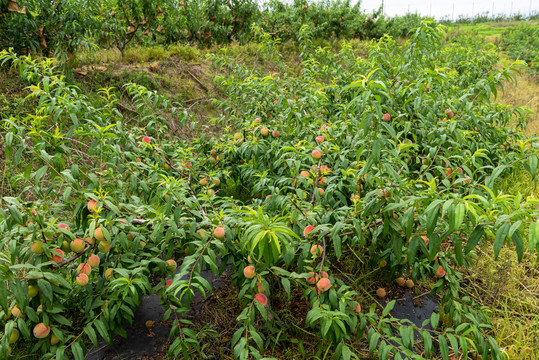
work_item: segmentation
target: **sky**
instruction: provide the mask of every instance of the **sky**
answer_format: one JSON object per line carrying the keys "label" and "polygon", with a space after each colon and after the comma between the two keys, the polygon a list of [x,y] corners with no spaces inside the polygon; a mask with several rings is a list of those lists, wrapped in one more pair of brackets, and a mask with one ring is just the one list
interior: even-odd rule
{"label": "sky", "polygon": [[[425,16],[431,16],[437,19],[445,17],[458,19],[459,15],[470,17],[488,11],[491,15],[494,8],[494,14],[504,13],[505,14],[516,14],[520,12],[520,14],[527,16],[531,8],[531,14],[539,12],[539,0],[438,0],[384,0],[384,14],[390,16],[407,14],[407,12],[418,13]],[[361,8],[368,12],[378,9],[382,3],[382,0],[361,0]]]}

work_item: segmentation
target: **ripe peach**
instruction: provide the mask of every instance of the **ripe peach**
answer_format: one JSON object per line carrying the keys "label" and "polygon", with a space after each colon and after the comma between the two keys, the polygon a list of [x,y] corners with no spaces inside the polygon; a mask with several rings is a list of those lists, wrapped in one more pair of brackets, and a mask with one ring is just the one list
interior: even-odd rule
{"label": "ripe peach", "polygon": [[9,340],[9,344],[13,344],[19,339],[20,333],[17,328],[13,328]]}
{"label": "ripe peach", "polygon": [[171,271],[173,271],[177,268],[177,264],[175,260],[173,259],[169,259],[167,260],[166,261],[167,265],[168,264],[167,268]]}
{"label": "ripe peach", "polygon": [[37,242],[33,242],[30,247],[31,252],[35,253],[34,254],[40,255],[43,253],[42,244],[44,244],[40,241],[35,241]]}
{"label": "ripe peach", "polygon": [[70,230],[70,228],[67,224],[63,223],[59,223],[58,226],[60,228],[67,229],[65,230]]}
{"label": "ripe peach", "polygon": [[44,338],[48,336],[50,332],[50,327],[47,327],[44,323],[40,323],[36,325],[33,330],[33,333],[36,338],[40,339]]}
{"label": "ripe peach", "polygon": [[376,292],[377,296],[380,298],[384,298],[387,294],[385,289],[383,288],[378,288]]}
{"label": "ripe peach", "polygon": [[385,268],[383,267],[387,266],[387,262],[385,259],[381,261],[380,264],[380,268]]}
{"label": "ripe peach", "polygon": [[319,135],[321,136],[317,136],[315,139],[315,140],[317,143],[321,143],[325,140],[323,136]]}
{"label": "ripe peach", "polygon": [[263,136],[267,136],[269,133],[269,129],[267,128],[262,128],[261,131],[261,135]]}
{"label": "ripe peach", "polygon": [[316,283],[319,279],[319,277],[316,273],[312,272],[310,272],[308,273],[314,275],[312,276],[311,277],[306,279],[308,283],[312,285]]}
{"label": "ripe peach", "polygon": [[327,272],[323,271],[320,273],[321,278],[328,278],[329,276]]}
{"label": "ripe peach", "polygon": [[304,170],[305,171],[301,171],[300,173],[300,176],[304,178],[308,178],[310,177],[310,173],[309,172]]}
{"label": "ripe peach", "polygon": [[94,254],[93,254],[91,255],[90,255],[87,261],[87,262],[92,268],[97,267],[98,267],[100,263],[100,259],[98,255]]}
{"label": "ripe peach", "polygon": [[87,275],[89,275],[91,272],[91,266],[87,263],[82,263],[78,265],[77,270],[77,274],[83,273]]}
{"label": "ripe peach", "polygon": [[105,241],[100,241],[98,247],[99,251],[106,253],[108,253],[110,251],[111,245],[109,242]]}
{"label": "ripe peach", "polygon": [[319,160],[322,156],[322,153],[318,150],[313,150],[312,152],[312,156],[315,160]]}
{"label": "ripe peach", "polygon": [[257,118],[253,121],[256,123],[261,123],[261,119],[259,118]]}
{"label": "ripe peach", "polygon": [[165,286],[165,287],[169,287],[172,283],[172,279],[168,279],[167,281],[166,279]]}
{"label": "ripe peach", "polygon": [[265,294],[261,293],[256,293],[254,297],[254,300],[259,302],[262,306],[266,306],[268,302],[268,300]]}
{"label": "ripe peach", "polygon": [[331,281],[327,278],[321,278],[317,283],[317,288],[322,292],[324,292],[328,290],[332,285],[331,286]]}
{"label": "ripe peach", "polygon": [[105,240],[105,236],[104,236],[102,227],[99,227],[94,230],[94,238],[100,242]]}
{"label": "ripe peach", "polygon": [[326,184],[324,177],[321,177],[319,180],[319,185],[323,186],[327,185]]}
{"label": "ripe peach", "polygon": [[278,130],[274,130],[273,132],[272,130],[272,136],[275,138],[279,137],[280,134]]}
{"label": "ripe peach", "polygon": [[452,175],[452,169],[448,167],[449,168],[446,168],[444,172],[446,177],[451,177]]}
{"label": "ripe peach", "polygon": [[303,232],[305,237],[308,237],[309,233],[313,231],[315,228],[315,226],[311,225],[307,225],[304,229],[304,231]]}
{"label": "ripe peach", "polygon": [[351,198],[352,203],[353,201],[354,203],[359,201],[360,199],[360,195],[358,194],[352,194],[350,200]]}
{"label": "ripe peach", "polygon": [[206,192],[207,195],[209,196],[213,196],[215,193],[216,192],[212,189],[208,189]]}
{"label": "ripe peach", "polygon": [[112,278],[113,274],[113,269],[111,268],[109,268],[105,270],[104,275],[106,280],[110,280]]}
{"label": "ripe peach", "polygon": [[222,227],[216,227],[214,231],[214,236],[218,239],[222,240],[225,239],[225,229]]}
{"label": "ripe peach", "polygon": [[384,113],[382,119],[385,121],[389,121],[391,119],[391,115],[388,113]]}
{"label": "ripe peach", "polygon": [[255,267],[251,265],[248,266],[247,266],[243,269],[243,273],[244,275],[247,279],[251,279],[255,277],[256,273],[255,271]]}
{"label": "ripe peach", "polygon": [[310,250],[311,253],[313,257],[319,256],[322,255],[323,251],[323,247],[320,245],[313,245]]}
{"label": "ripe peach", "polygon": [[406,287],[411,288],[413,288],[414,284],[413,280],[409,279],[405,282]]}
{"label": "ripe peach", "polygon": [[85,238],[85,243],[89,245],[94,245],[94,239],[93,239],[89,237]]}
{"label": "ripe peach", "polygon": [[85,286],[88,282],[88,275],[85,273],[80,273],[76,278],[76,283],[80,286]]}
{"label": "ripe peach", "polygon": [[52,261],[56,262],[58,264],[62,261],[64,257],[64,253],[62,250],[58,249],[55,249],[51,252],[53,252]]}
{"label": "ripe peach", "polygon": [[213,184],[217,186],[220,185],[220,179],[218,178],[216,178],[212,180]]}
{"label": "ripe peach", "polygon": [[215,163],[216,161],[216,159],[212,156],[209,157],[209,158],[211,162]]}
{"label": "ripe peach", "polygon": [[361,307],[359,303],[355,301],[351,303],[353,304],[352,308],[356,313],[360,313],[361,311]]}
{"label": "ripe peach", "polygon": [[404,287],[405,285],[405,279],[402,277],[398,277],[400,278],[395,279],[395,283],[399,286]]}
{"label": "ripe peach", "polygon": [[146,136],[144,136],[142,140],[144,143],[149,143],[147,144],[151,143],[151,141],[150,137]]}
{"label": "ripe peach", "polygon": [[202,178],[201,180],[200,178],[199,184],[203,186],[206,186],[208,182],[206,178]]}
{"label": "ripe peach", "polygon": [[242,135],[241,133],[235,133],[234,135],[234,139],[237,140],[241,139]]}
{"label": "ripe peach", "polygon": [[94,212],[97,208],[97,200],[96,200],[93,199],[88,202],[87,207],[89,212]]}
{"label": "ripe peach", "polygon": [[454,116],[454,115],[451,109],[446,109],[445,112],[446,116],[450,118]]}
{"label": "ripe peach", "polygon": [[321,197],[324,193],[324,190],[322,188],[318,188],[318,190]]}
{"label": "ripe peach", "polygon": [[443,265],[439,265],[439,266],[435,273],[435,277],[439,279],[440,278],[444,277],[447,273],[446,272],[442,266]]}
{"label": "ripe peach", "polygon": [[42,305],[39,305],[36,311],[37,313],[41,313],[43,309]]}
{"label": "ripe peach", "polygon": [[50,341],[50,345],[52,346],[56,345],[59,341],[59,338],[53,333],[52,335],[51,333]]}
{"label": "ripe peach", "polygon": [[320,167],[320,173],[323,175],[327,175],[331,173],[331,168],[326,167],[328,166],[322,165]]}
{"label": "ripe peach", "polygon": [[79,238],[75,238],[70,244],[70,248],[73,252],[78,253],[84,250],[85,244],[83,240]]}
{"label": "ripe peach", "polygon": [[29,285],[28,288],[28,297],[31,298],[32,298],[38,295],[38,287],[34,285]]}
{"label": "ripe peach", "polygon": [[138,163],[141,163],[142,161],[143,160],[139,157],[138,157],[134,160]]}
{"label": "ripe peach", "polygon": [[216,149],[212,149],[210,152],[210,154],[214,156],[217,155],[217,150]]}

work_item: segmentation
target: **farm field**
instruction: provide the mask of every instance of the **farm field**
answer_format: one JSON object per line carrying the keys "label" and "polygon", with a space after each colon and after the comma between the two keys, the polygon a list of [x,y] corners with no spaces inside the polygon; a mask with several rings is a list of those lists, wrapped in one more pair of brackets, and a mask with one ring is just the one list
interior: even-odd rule
{"label": "farm field", "polygon": [[[539,357],[539,214],[537,183],[539,111],[537,20],[497,24],[461,24],[446,26],[412,15],[388,19],[378,13],[365,14],[348,2],[269,2],[258,12],[251,1],[163,3],[131,0],[127,9],[115,2],[52,14],[37,11],[40,3],[8,1],[0,6],[5,22],[0,25],[0,167],[2,171],[0,216],[0,359],[93,359],[98,349],[126,341],[139,345],[161,337],[163,345],[140,359],[535,359]],[[159,308],[159,318],[145,319],[137,340],[129,324],[138,319],[146,299]],[[101,31],[97,37],[74,27],[76,22]],[[31,25],[38,31],[5,39]],[[72,19],[54,33],[46,26]],[[194,25],[184,19],[194,14],[201,15]]]}

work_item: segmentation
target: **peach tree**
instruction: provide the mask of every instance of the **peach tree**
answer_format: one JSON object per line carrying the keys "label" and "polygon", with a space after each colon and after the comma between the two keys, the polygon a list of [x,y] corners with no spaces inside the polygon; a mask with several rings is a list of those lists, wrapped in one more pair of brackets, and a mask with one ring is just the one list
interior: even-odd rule
{"label": "peach tree", "polygon": [[[536,182],[537,154],[533,141],[508,127],[516,121],[523,125],[525,112],[490,102],[503,80],[518,70],[518,62],[495,71],[498,58],[494,49],[473,51],[441,44],[444,29],[426,21],[402,47],[388,36],[369,44],[367,58],[359,58],[347,42],[338,53],[314,46],[308,26],[300,30],[301,64],[298,75],[281,62],[279,74],[263,75],[222,54],[208,58],[223,74],[215,80],[227,97],[214,101],[221,111],[213,121],[225,130],[218,139],[203,135],[186,141],[174,133],[192,122],[187,109],[137,84],[124,85],[134,111],[121,113],[113,88],[100,90],[98,99],[90,98],[60,75],[53,62],[0,52],[0,63],[18,70],[37,106],[34,111],[3,120],[1,134],[4,153],[5,194],[0,214],[1,244],[0,320],[3,327],[0,351],[2,358],[26,341],[43,358],[82,358],[98,336],[111,343],[113,335],[126,335],[122,325],[130,321],[143,296],[155,292],[161,297],[166,319],[172,318],[170,355],[187,358],[201,347],[189,321],[184,317],[196,292],[205,295],[212,287],[200,272],[206,268],[219,275],[230,265],[239,300],[244,305],[232,341],[235,359],[263,358],[269,346],[289,341],[280,335],[286,325],[272,305],[297,295],[310,305],[304,321],[323,339],[317,352],[345,359],[358,358],[355,347],[358,341],[381,359],[449,357],[451,353],[501,359],[503,355],[490,332],[488,314],[470,298],[460,296],[461,270],[473,265],[476,245],[492,240],[496,257],[503,246],[513,246],[519,257],[538,248],[537,201],[532,197],[504,193],[499,181],[516,169],[526,171]],[[436,278],[432,291],[441,295],[441,309],[420,327],[390,315],[396,301],[360,303],[359,284],[339,272],[340,260],[348,254],[380,275],[381,289],[396,280],[410,284],[426,278]],[[380,297],[383,293],[370,288],[361,290]],[[270,36],[260,36],[261,41],[273,42]],[[274,43],[259,46],[265,52]]]}

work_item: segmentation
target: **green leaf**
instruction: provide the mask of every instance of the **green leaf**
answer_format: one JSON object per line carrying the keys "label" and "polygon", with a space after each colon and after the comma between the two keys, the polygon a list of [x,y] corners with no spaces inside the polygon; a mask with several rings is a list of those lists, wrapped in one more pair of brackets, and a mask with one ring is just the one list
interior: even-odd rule
{"label": "green leaf", "polygon": [[82,348],[78,341],[76,342],[71,345],[71,349],[74,356],[76,360],[84,360],[84,353]]}
{"label": "green leaf", "polygon": [[508,222],[504,222],[498,229],[498,230],[495,237],[494,244],[494,252],[495,258],[496,260],[502,248],[510,228],[510,224]]}
{"label": "green leaf", "polygon": [[484,226],[482,225],[478,225],[471,234],[465,247],[465,253],[468,254],[471,250],[475,248],[475,247],[479,242],[481,238],[485,235]]}
{"label": "green leaf", "polygon": [[445,338],[441,333],[438,337],[439,344],[440,350],[441,355],[443,360],[448,360],[449,358],[449,349],[448,344]]}
{"label": "green leaf", "polygon": [[388,315],[393,309],[396,303],[396,300],[393,300],[387,304],[383,311],[381,316],[384,317]]}
{"label": "green leaf", "polygon": [[290,297],[290,281],[286,278],[281,278],[281,282],[286,293],[287,293],[289,299]]}

